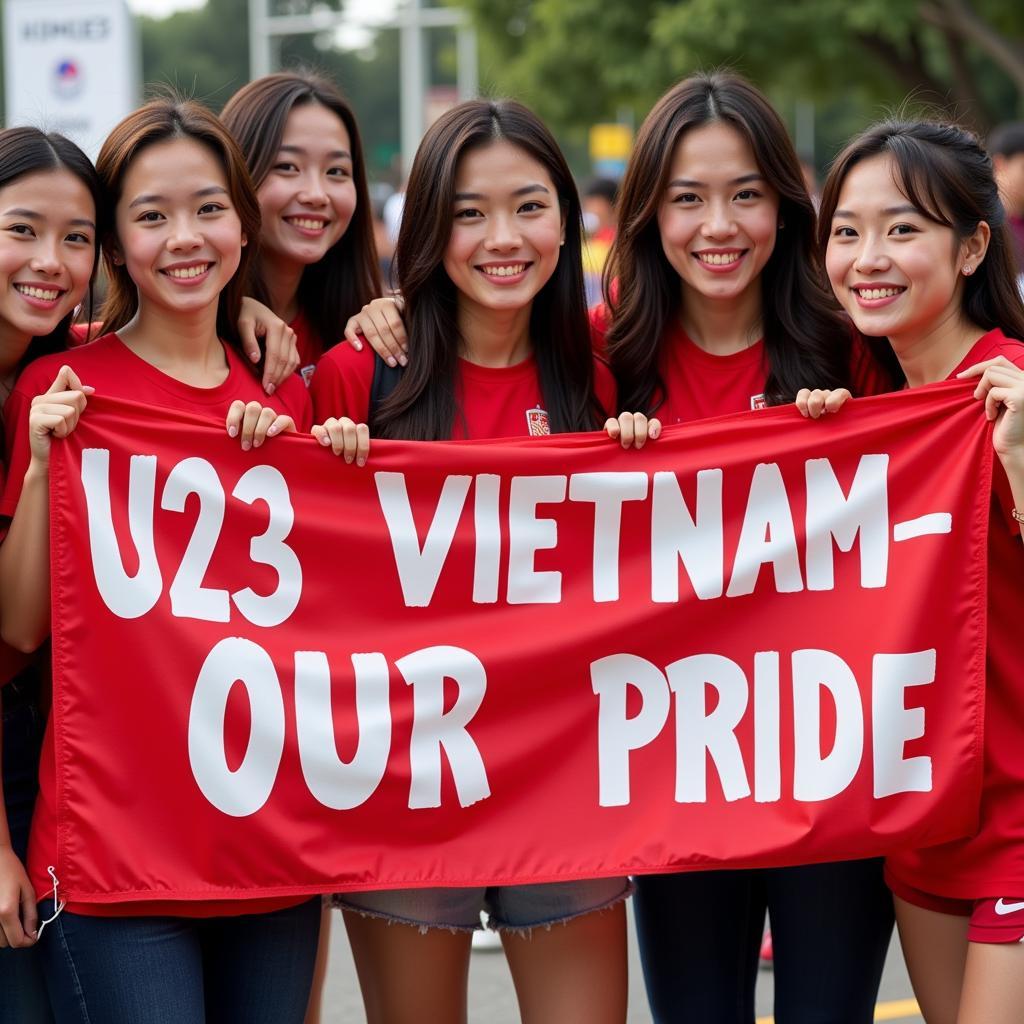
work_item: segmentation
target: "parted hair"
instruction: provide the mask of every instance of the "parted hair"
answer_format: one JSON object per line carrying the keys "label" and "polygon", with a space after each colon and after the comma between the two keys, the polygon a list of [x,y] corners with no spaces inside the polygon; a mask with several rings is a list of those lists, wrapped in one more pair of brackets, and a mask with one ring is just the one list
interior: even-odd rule
{"label": "parted hair", "polygon": [[[62,135],[55,133],[46,133],[35,127],[24,126],[0,130],[0,189],[28,175],[64,170],[75,176],[84,186],[93,200],[97,219],[101,208],[102,186],[92,162],[76,144]],[[34,337],[21,361],[22,366],[42,355],[64,350],[67,346],[68,332],[74,316],[73,312],[62,319],[55,329],[47,335]],[[97,229],[94,238],[94,265],[84,305],[87,315],[91,320],[93,300],[93,284],[100,253],[100,233]]]}
{"label": "parted hair", "polygon": [[[103,310],[102,333],[118,330],[132,319],[138,308],[138,291],[124,264],[116,260],[117,248],[115,212],[122,193],[124,179],[134,159],[151,145],[178,139],[190,139],[209,149],[223,169],[231,203],[240,220],[242,232],[247,244],[242,247],[239,268],[219,296],[216,328],[219,336],[241,353],[242,348],[237,325],[249,267],[259,240],[260,210],[244,158],[234,139],[212,112],[197,102],[169,96],[152,100],[123,119],[112,131],[102,146],[97,162],[97,169],[104,188],[104,201],[101,213],[104,265],[108,278],[108,294]],[[245,356],[242,361],[256,375],[260,370]]]}
{"label": "parted hair", "polygon": [[663,252],[657,220],[677,144],[688,131],[714,122],[732,126],[749,144],[760,172],[778,194],[780,226],[772,253],[761,274],[762,326],[769,371],[765,394],[770,405],[790,402],[802,387],[832,388],[848,385],[851,333],[825,283],[815,245],[815,211],[802,179],[799,160],[783,123],[766,98],[745,79],[729,72],[698,73],[676,84],[659,100],[640,127],[619,195],[618,232],[605,269],[604,290],[611,317],[606,349],[619,385],[620,407],[650,414],[664,401],[664,385],[659,372],[660,349],[681,313],[683,294],[679,277]]}
{"label": "parted hair", "polygon": [[[263,183],[277,159],[289,114],[297,107],[317,103],[336,115],[346,128],[350,143],[356,203],[349,227],[321,260],[304,268],[298,291],[298,305],[326,350],[339,341],[348,319],[383,291],[374,237],[372,212],[362,142],[354,111],[335,84],[324,76],[304,69],[264,76],[247,84],[232,96],[221,113],[221,120],[241,147],[257,189]],[[269,298],[258,257],[252,264],[250,292],[266,304]]]}
{"label": "parted hair", "polygon": [[823,187],[818,234],[818,249],[824,255],[831,232],[831,224],[844,182],[855,165],[874,156],[885,155],[892,159],[896,185],[923,216],[953,230],[957,246],[985,220],[992,232],[986,255],[972,275],[962,278],[962,313],[967,320],[989,331],[999,327],[1009,336],[1024,340],[1024,304],[1017,286],[1017,270],[1010,235],[989,155],[973,132],[950,122],[890,118],[873,125],[850,141],[836,158]]}
{"label": "parted hair", "polygon": [[457,321],[457,291],[442,263],[452,230],[456,175],[460,159],[470,150],[504,140],[544,165],[554,185],[564,220],[565,241],[554,272],[532,301],[530,331],[543,397],[553,432],[591,430],[600,425],[601,416],[593,396],[593,363],[583,284],[581,203],[571,172],[553,136],[536,115],[516,101],[466,101],[445,113],[428,130],[417,151],[410,175],[395,256],[399,286],[405,298],[410,361],[399,383],[372,417],[371,428],[379,436],[422,440],[450,438],[458,410],[454,393],[460,340]]}

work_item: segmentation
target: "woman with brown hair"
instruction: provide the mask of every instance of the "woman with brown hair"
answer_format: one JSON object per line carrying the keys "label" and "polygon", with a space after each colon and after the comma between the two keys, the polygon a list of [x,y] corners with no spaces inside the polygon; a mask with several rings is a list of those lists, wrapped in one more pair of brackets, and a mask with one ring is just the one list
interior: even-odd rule
{"label": "woman with brown hair", "polygon": [[[408,367],[387,380],[383,363],[370,352],[339,345],[323,358],[312,383],[319,440],[349,461],[366,462],[370,435],[415,441],[512,437],[598,429],[616,403],[609,369],[592,355],[585,308],[581,251],[582,207],[568,167],[552,136],[535,115],[517,103],[472,101],[448,111],[427,132],[415,157],[395,259],[410,326]],[[465,1021],[471,936],[486,908],[492,928],[500,931],[524,1022],[543,1024],[577,1020],[595,1024],[623,1024],[626,1015],[625,900],[631,888],[624,877],[541,884],[406,889],[338,894],[335,900],[343,909],[370,1024]],[[625,415],[605,425],[627,445],[647,437],[647,419]],[[523,680],[524,695],[544,686],[545,679]]]}
{"label": "woman with brown hair", "polygon": [[[858,394],[888,389],[891,383],[837,309],[825,286],[815,246],[815,213],[786,127],[763,95],[738,75],[718,73],[693,75],[668,90],[640,127],[619,196],[618,231],[605,272],[606,303],[590,311],[595,345],[607,354],[619,388],[619,406],[656,416],[666,425],[792,402],[802,389],[817,389],[810,406],[812,416],[836,408],[850,386]],[[787,1024],[824,1021],[870,1022],[894,916],[878,860],[762,870],[722,870],[638,876],[635,907],[647,992],[655,1020],[751,1024],[766,909],[774,932],[775,1017]],[[403,359],[406,334],[395,300],[379,299],[348,324],[345,336],[357,346],[359,333],[389,360]]]}
{"label": "woman with brown hair", "polygon": [[818,238],[833,291],[859,330],[890,345],[909,388],[959,378],[975,382],[980,415],[995,423],[991,437],[995,454],[988,534],[988,592],[984,756],[978,827],[970,837],[922,849],[896,851],[886,859],[886,879],[894,892],[901,941],[914,989],[928,1024],[1015,1024],[1024,1018],[1024,812],[1024,692],[1020,668],[1020,631],[1024,613],[1024,551],[1020,539],[1024,514],[1024,310],[1018,290],[1012,245],[990,158],[974,134],[954,124],[891,120],[872,126],[849,143],[836,160],[824,186]]}
{"label": "woman with brown hair", "polygon": [[[85,346],[34,361],[20,376],[6,407],[9,474],[0,510],[12,516],[1,579],[5,637],[22,650],[36,649],[49,633],[48,469],[51,438],[73,430],[94,388],[105,395],[216,418],[244,447],[257,447],[274,434],[310,426],[309,398],[299,379],[288,377],[270,400],[263,393],[254,366],[243,356],[236,326],[251,238],[259,235],[259,210],[242,156],[217,118],[196,103],[157,99],[125,118],[113,131],[101,150],[97,168],[104,190],[99,226],[110,285],[101,338]],[[57,1022],[89,1021],[194,1024],[204,1021],[277,1024],[301,1021],[308,996],[319,926],[319,900],[294,899],[211,902],[139,902],[102,906],[56,903],[60,891],[47,866],[57,863],[56,772],[53,730],[46,731],[27,867],[47,931],[39,946]]]}
{"label": "woman with brown hair", "polygon": [[291,326],[297,335],[301,372],[307,384],[321,355],[340,339],[347,319],[381,290],[362,143],[354,113],[335,85],[324,77],[306,71],[270,74],[245,85],[227,103],[220,118],[241,147],[257,190],[262,217],[259,254],[252,267],[251,293]]}

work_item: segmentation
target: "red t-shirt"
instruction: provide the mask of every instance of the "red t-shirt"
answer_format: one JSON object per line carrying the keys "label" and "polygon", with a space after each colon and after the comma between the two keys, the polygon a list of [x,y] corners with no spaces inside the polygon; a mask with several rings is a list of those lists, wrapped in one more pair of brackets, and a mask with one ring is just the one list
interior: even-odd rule
{"label": "red t-shirt", "polygon": [[[483,439],[546,434],[550,432],[536,362],[532,356],[513,366],[497,368],[483,367],[459,358],[456,385],[457,410],[451,439]],[[311,387],[316,419],[321,422],[330,417],[346,416],[362,423],[368,419],[375,358],[368,345],[359,353],[348,344],[336,346],[327,352],[318,365]],[[602,409],[613,415],[616,405],[616,388],[610,371],[604,361],[594,358],[594,390]]]}
{"label": "red t-shirt", "polygon": [[[1021,632],[1024,627],[1024,549],[1018,525],[1009,514],[1014,502],[1006,475],[997,457],[994,463],[993,490],[988,543],[988,644],[987,651],[983,787],[978,832],[971,837],[917,851],[901,851],[887,858],[886,871],[904,884],[932,894],[968,900],[1017,895],[1024,891],[1024,675],[1021,668]],[[1002,355],[1024,370],[1024,344],[995,329],[979,339],[950,377],[975,364]],[[977,414],[983,415],[981,402]]]}
{"label": "red t-shirt", "polygon": [[313,375],[324,352],[324,346],[323,341],[308,322],[304,313],[300,312],[289,325],[296,335],[296,342],[299,358],[299,366],[297,372],[308,388],[310,386]]}
{"label": "red t-shirt", "polygon": [[[223,383],[213,388],[196,388],[168,376],[132,352],[115,334],[109,334],[91,343],[33,361],[22,373],[4,408],[8,476],[0,504],[0,515],[13,516],[30,459],[28,420],[32,398],[47,390],[63,364],[70,365],[84,383],[96,388],[97,393],[157,406],[206,415],[222,424],[232,400],[258,401],[294,418],[298,430],[308,432],[312,422],[310,398],[299,377],[287,380],[271,397],[266,396],[259,382],[232,348],[224,346],[230,372]],[[47,866],[55,863],[57,845],[56,772],[52,719],[46,728],[40,764],[39,781],[40,788],[33,819],[27,867],[39,899],[53,894]],[[207,902],[155,901],[108,905],[68,904],[69,911],[92,916],[132,916],[167,915],[201,917],[266,912],[302,903],[302,899],[286,898]]]}
{"label": "red t-shirt", "polygon": [[[716,355],[699,347],[677,323],[667,330],[659,351],[659,372],[664,390],[661,403],[652,413],[665,425],[675,424],[766,407],[765,391],[769,370],[764,342],[760,339],[744,350],[726,355]],[[848,385],[855,395],[879,394],[892,389],[892,385],[858,334],[853,331]],[[596,351],[604,352],[606,335],[610,324],[610,312],[604,303],[590,310],[592,341]]]}

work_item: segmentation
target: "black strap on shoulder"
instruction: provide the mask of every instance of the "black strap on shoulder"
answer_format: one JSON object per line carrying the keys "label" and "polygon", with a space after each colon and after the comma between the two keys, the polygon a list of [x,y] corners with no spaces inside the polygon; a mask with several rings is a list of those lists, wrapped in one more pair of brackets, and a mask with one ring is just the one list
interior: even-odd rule
{"label": "black strap on shoulder", "polygon": [[369,422],[373,423],[380,406],[396,388],[402,376],[403,370],[402,366],[391,366],[375,352],[373,379],[372,380],[369,407]]}

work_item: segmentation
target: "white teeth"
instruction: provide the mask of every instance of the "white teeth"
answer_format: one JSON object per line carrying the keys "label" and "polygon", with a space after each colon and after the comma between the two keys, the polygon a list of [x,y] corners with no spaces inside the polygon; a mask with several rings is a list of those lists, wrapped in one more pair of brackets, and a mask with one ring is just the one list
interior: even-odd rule
{"label": "white teeth", "polygon": [[176,268],[168,269],[164,272],[173,278],[182,279],[188,279],[200,276],[209,269],[210,263],[184,268]]}
{"label": "white teeth", "polygon": [[526,268],[526,264],[519,264],[507,266],[484,266],[480,268],[489,276],[497,276],[501,277],[514,276],[523,272]]}
{"label": "white teeth", "polygon": [[741,257],[742,253],[717,254],[713,253],[698,253],[697,255],[700,261],[712,265],[726,265],[734,263]]}
{"label": "white teeth", "polygon": [[894,296],[900,294],[903,289],[899,288],[877,288],[871,289],[859,288],[857,291],[860,297],[867,300],[875,300]]}
{"label": "white teeth", "polygon": [[309,230],[319,230],[325,227],[325,223],[323,220],[306,218],[293,217],[291,218],[286,218],[290,223],[301,228]]}
{"label": "white teeth", "polygon": [[29,285],[17,285],[16,288],[24,295],[46,301],[54,301],[61,295],[61,290],[47,289]]}

